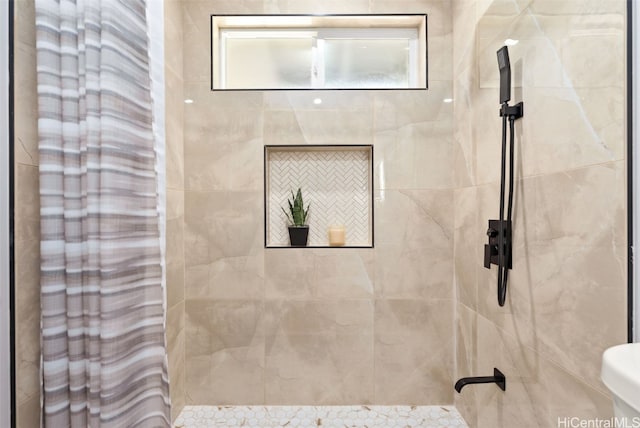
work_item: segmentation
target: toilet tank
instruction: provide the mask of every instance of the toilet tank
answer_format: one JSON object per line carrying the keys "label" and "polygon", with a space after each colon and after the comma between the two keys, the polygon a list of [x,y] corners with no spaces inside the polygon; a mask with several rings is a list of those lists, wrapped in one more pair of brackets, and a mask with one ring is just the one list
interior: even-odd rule
{"label": "toilet tank", "polygon": [[613,396],[615,416],[620,418],[625,417],[629,418],[640,417],[640,343],[633,343],[629,344],[617,345],[606,350],[603,355],[601,378],[603,382],[611,392]]}

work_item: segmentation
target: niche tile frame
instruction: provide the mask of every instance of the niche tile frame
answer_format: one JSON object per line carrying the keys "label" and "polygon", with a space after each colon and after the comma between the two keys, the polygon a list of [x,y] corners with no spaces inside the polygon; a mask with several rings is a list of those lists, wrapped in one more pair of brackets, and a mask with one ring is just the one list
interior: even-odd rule
{"label": "niche tile frame", "polygon": [[[373,186],[374,156],[373,145],[264,145],[264,248],[290,248],[286,218],[280,207],[287,207],[287,201],[291,196],[291,190],[296,191],[300,186],[306,203],[311,202],[309,221],[310,228],[308,246],[295,248],[374,248],[374,190]],[[328,242],[328,227],[334,224],[343,224],[346,229],[346,241],[344,246],[330,246]]]}

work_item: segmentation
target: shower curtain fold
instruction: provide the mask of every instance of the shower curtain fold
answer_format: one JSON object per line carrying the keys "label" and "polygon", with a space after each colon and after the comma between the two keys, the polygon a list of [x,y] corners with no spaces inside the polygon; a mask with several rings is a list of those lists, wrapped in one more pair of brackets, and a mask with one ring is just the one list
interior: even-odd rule
{"label": "shower curtain fold", "polygon": [[144,0],[36,0],[36,7],[41,223],[41,322],[43,423],[45,427],[170,427],[170,410],[165,329],[165,310],[161,242],[162,216],[159,209],[159,177],[156,169],[158,158],[153,130],[153,111],[146,4]]}

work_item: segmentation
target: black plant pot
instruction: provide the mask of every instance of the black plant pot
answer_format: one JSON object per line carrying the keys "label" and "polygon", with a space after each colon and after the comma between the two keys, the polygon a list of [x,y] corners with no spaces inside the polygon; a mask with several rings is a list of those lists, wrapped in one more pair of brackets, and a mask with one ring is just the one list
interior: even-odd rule
{"label": "black plant pot", "polygon": [[293,247],[303,247],[307,246],[308,235],[309,231],[309,225],[305,225],[303,226],[288,226],[289,233],[290,239],[290,245]]}

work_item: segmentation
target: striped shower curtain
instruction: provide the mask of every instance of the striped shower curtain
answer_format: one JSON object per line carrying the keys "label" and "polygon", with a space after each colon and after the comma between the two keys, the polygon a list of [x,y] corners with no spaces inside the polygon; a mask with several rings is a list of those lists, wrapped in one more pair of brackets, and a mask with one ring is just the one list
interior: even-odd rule
{"label": "striped shower curtain", "polygon": [[50,428],[73,427],[169,427],[170,410],[164,323],[165,315],[161,234],[163,230],[159,187],[158,142],[154,137],[154,125],[147,14],[145,0],[36,0],[41,222],[42,397],[44,426]]}

